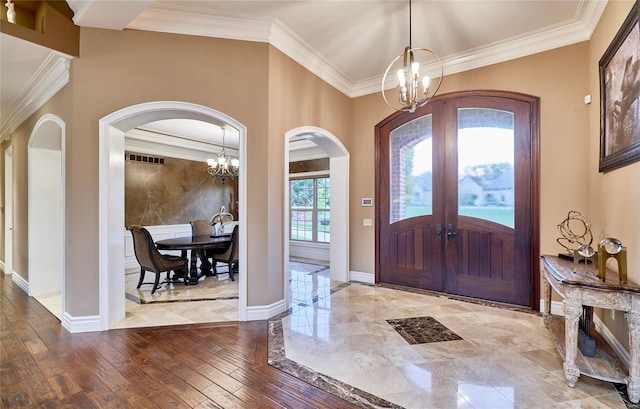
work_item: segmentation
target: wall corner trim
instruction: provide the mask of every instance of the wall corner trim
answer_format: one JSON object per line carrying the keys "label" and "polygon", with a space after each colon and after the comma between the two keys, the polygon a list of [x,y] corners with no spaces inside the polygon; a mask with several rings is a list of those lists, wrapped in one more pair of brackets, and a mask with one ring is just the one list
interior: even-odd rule
{"label": "wall corner trim", "polygon": [[260,320],[264,320],[268,319],[285,311],[286,309],[286,304],[284,298],[269,305],[259,306],[247,306],[247,311],[246,320],[249,321]]}
{"label": "wall corner trim", "polygon": [[68,313],[66,311],[63,315],[62,326],[66,329],[71,333],[94,332],[102,330],[100,317],[99,315],[89,316],[84,316],[74,317]]}
{"label": "wall corner trim", "polygon": [[21,276],[14,272],[9,274],[13,275],[12,276],[12,281],[19,287],[28,295],[29,295],[29,285],[28,281],[24,280]]}
{"label": "wall corner trim", "polygon": [[361,272],[355,271],[350,271],[349,274],[349,281],[354,281],[361,282],[369,284],[375,284],[375,275],[372,273]]}

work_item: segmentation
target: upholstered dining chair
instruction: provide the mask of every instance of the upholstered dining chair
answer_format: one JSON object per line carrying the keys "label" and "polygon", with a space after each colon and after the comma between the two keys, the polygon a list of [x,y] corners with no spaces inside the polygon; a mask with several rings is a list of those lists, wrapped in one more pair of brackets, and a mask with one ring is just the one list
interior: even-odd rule
{"label": "upholstered dining chair", "polygon": [[155,293],[159,285],[160,273],[166,272],[168,282],[170,270],[178,274],[182,273],[186,280],[188,273],[188,259],[185,257],[162,254],[157,248],[153,240],[151,235],[146,228],[137,225],[133,225],[128,228],[132,234],[136,259],[140,265],[140,277],[136,288],[140,288],[142,284],[152,284],[150,283],[143,283],[146,271],[150,271],[156,274],[151,294]]}
{"label": "upholstered dining chair", "polygon": [[231,240],[231,244],[224,253],[220,254],[215,254],[213,257],[213,261],[214,271],[216,271],[216,266],[218,262],[228,265],[229,276],[232,281],[235,281],[234,275],[238,273],[238,229],[238,225],[236,225],[232,231]]}

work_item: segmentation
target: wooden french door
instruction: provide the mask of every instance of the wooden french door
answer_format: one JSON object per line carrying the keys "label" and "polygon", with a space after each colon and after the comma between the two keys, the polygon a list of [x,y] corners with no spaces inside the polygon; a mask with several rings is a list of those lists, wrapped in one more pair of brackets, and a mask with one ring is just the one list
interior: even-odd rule
{"label": "wooden french door", "polygon": [[414,113],[395,113],[376,126],[376,281],[532,307],[539,296],[537,204],[538,198],[538,99],[527,95],[497,91],[471,91],[444,95],[436,98]]}

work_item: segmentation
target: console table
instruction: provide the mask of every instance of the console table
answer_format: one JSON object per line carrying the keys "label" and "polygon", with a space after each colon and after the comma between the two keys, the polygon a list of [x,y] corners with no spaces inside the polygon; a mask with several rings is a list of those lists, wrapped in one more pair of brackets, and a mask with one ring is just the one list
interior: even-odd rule
{"label": "console table", "polygon": [[[616,273],[608,270],[605,281],[599,280],[597,271],[592,265],[580,263],[574,267],[572,260],[565,260],[555,256],[542,256],[544,268],[544,309],[543,314],[545,326],[551,330],[558,350],[564,362],[563,366],[566,380],[570,387],[574,387],[580,374],[607,381],[627,384],[627,392],[631,402],[638,404],[640,397],[640,286],[633,284],[620,282]],[[592,357],[583,356],[578,347],[579,320],[583,312],[583,306],[587,306],[624,311],[629,331],[629,367],[628,371],[606,341],[593,330],[591,334],[596,340],[596,355]],[[563,299],[564,318],[550,315],[552,287]]]}

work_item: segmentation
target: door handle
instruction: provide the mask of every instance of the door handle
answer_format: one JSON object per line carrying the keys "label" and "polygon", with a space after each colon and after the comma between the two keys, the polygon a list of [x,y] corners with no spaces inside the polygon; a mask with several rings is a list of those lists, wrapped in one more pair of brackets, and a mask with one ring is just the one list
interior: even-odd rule
{"label": "door handle", "polygon": [[457,233],[453,230],[453,226],[452,224],[448,224],[447,227],[447,232],[448,240],[454,240]]}
{"label": "door handle", "polygon": [[443,227],[442,224],[437,224],[436,229],[436,235],[438,241],[442,240]]}

